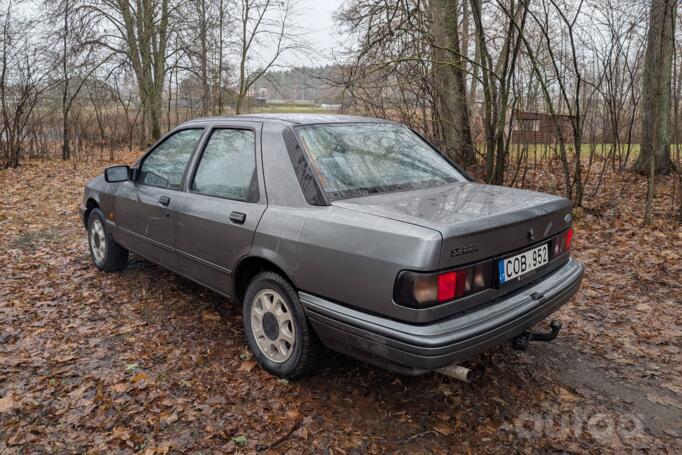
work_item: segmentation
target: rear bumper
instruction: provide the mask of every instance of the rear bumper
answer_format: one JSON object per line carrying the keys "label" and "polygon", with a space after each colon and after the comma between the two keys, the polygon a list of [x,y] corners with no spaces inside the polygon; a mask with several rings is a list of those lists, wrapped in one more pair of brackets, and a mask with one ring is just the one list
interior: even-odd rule
{"label": "rear bumper", "polygon": [[509,340],[550,315],[570,300],[579,288],[584,271],[583,265],[571,258],[566,264],[532,285],[515,292],[489,305],[447,319],[424,325],[409,324],[358,311],[305,293],[300,293],[300,297],[312,326],[323,343],[332,349],[389,369],[407,374],[421,374],[434,369],[465,360]]}

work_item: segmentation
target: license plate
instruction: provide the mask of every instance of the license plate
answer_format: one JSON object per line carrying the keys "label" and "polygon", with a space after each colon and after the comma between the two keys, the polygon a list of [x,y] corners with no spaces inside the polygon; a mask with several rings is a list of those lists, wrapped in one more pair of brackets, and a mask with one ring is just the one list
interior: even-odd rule
{"label": "license plate", "polygon": [[548,245],[546,244],[508,258],[504,259],[498,261],[499,280],[500,284],[503,284],[534,270],[548,263]]}

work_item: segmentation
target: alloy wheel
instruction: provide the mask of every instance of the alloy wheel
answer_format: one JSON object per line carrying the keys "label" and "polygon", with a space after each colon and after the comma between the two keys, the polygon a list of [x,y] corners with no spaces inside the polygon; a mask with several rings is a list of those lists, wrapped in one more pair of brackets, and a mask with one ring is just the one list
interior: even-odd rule
{"label": "alloy wheel", "polygon": [[270,360],[277,363],[283,363],[291,357],[296,339],[293,314],[289,305],[279,293],[271,289],[263,289],[253,298],[251,309],[251,327],[252,333],[261,352]]}

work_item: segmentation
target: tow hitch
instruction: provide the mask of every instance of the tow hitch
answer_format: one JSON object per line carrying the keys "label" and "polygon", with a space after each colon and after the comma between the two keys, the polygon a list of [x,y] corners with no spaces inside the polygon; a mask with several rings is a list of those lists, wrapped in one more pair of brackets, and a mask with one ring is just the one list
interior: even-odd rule
{"label": "tow hitch", "polygon": [[549,342],[554,340],[558,335],[562,327],[561,321],[556,320],[552,320],[550,324],[551,333],[535,333],[526,331],[512,339],[512,344],[514,350],[527,351],[530,341],[536,341]]}

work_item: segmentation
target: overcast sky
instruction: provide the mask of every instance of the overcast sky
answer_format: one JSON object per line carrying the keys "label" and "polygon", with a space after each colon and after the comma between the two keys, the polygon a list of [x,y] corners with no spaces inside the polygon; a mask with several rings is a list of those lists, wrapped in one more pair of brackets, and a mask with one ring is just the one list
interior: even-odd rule
{"label": "overcast sky", "polygon": [[[336,32],[336,26],[332,17],[334,12],[343,2],[343,0],[300,0],[300,15],[299,25],[309,33],[310,41],[314,47],[322,52],[324,59],[320,58],[316,61],[310,62],[316,66],[331,62],[330,56],[333,49],[338,49],[338,45],[340,37]],[[294,65],[298,62],[286,62],[290,64]]]}
{"label": "overcast sky", "polygon": [[[340,50],[339,43],[343,41],[343,37],[336,33],[337,29],[333,19],[334,12],[343,4],[345,0],[296,0],[298,15],[297,21],[298,25],[307,36],[307,40],[314,49],[320,53],[303,60],[300,55],[284,56],[279,63],[284,66],[320,66],[332,62],[331,52]],[[15,11],[19,11],[22,16],[36,17],[42,12],[39,0],[31,0],[24,3],[15,4]],[[268,55],[268,44],[264,44],[261,50],[264,56]]]}

